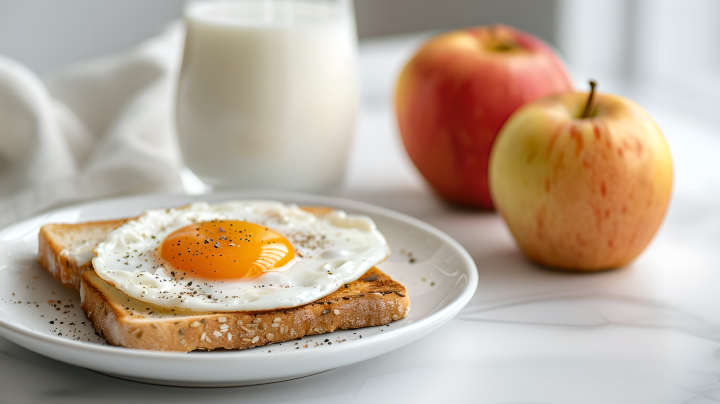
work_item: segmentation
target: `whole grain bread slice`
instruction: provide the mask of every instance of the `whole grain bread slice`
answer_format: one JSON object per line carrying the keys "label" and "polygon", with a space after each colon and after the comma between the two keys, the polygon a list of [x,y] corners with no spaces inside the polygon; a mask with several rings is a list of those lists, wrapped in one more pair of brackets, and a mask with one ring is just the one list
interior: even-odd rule
{"label": "whole grain bread slice", "polygon": [[325,297],[308,304],[296,307],[265,311],[224,312],[214,313],[164,308],[129,297],[92,271],[83,272],[81,286],[81,307],[97,331],[113,345],[130,348],[186,352],[194,350],[233,349],[246,349],[339,330],[383,325],[406,316],[410,308],[410,302],[405,287],[374,267],[360,278]]}

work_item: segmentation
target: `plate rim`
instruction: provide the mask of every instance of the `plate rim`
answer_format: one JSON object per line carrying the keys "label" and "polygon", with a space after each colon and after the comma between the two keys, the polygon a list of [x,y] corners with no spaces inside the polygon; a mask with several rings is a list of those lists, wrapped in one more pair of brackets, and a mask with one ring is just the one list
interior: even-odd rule
{"label": "plate rim", "polygon": [[[353,344],[337,344],[308,352],[303,350],[275,352],[274,358],[281,356],[285,359],[299,359],[309,354],[317,356],[334,355],[344,352],[382,344],[393,340],[401,334],[414,334],[428,328],[432,331],[451,319],[465,307],[477,290],[479,279],[476,265],[472,257],[462,245],[446,233],[434,226],[406,214],[387,208],[363,202],[338,197],[287,191],[251,189],[253,190],[238,190],[195,195],[176,193],[157,193],[99,199],[60,207],[27,217],[1,228],[0,234],[10,228],[65,210],[86,208],[105,203],[116,203],[130,200],[139,202],[146,200],[169,198],[197,201],[208,199],[214,200],[236,198],[253,198],[249,195],[261,194],[268,198],[292,199],[294,198],[324,201],[341,209],[348,208],[381,215],[407,223],[436,235],[456,250],[467,268],[467,284],[459,295],[439,311],[410,324],[387,333],[376,334],[364,339],[353,340]],[[247,355],[244,350],[231,350],[205,355],[135,349],[77,341],[46,334],[27,328],[19,324],[0,318],[0,328],[45,343],[57,345],[61,348],[126,359],[133,358],[144,359],[179,360],[193,364],[197,363],[234,361],[240,358],[247,360],[264,357],[260,355]]]}

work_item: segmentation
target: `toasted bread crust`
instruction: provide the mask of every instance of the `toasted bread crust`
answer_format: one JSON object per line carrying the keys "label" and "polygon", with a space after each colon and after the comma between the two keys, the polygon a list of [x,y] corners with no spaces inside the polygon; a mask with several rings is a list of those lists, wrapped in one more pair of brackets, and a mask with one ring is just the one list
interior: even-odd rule
{"label": "toasted bread crust", "polygon": [[103,240],[106,234],[125,223],[130,219],[89,222],[76,224],[49,224],[41,227],[38,238],[38,259],[40,264],[54,277],[67,287],[76,290],[80,289],[82,272],[93,270],[92,262],[78,263],[69,251],[74,245],[86,242],[94,245]]}
{"label": "toasted bread crust", "polygon": [[139,301],[126,295],[101,278],[93,270],[82,274],[81,306],[96,330],[112,344],[129,348],[186,352],[194,350],[233,349],[244,349],[301,338],[307,335],[321,334],[338,330],[383,325],[406,316],[411,305],[404,287],[376,268],[372,268],[359,279],[323,298],[302,306],[278,310],[214,313],[204,313],[179,310],[175,311]]}

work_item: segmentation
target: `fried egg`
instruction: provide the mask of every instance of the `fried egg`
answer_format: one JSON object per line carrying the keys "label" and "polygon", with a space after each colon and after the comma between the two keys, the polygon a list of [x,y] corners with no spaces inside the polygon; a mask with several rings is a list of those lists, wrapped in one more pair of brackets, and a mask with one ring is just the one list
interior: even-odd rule
{"label": "fried egg", "polygon": [[386,240],[369,217],[358,215],[349,215],[339,209],[318,217],[296,206],[270,201],[238,201],[215,205],[200,202],[178,209],[151,210],[111,232],[94,249],[93,265],[98,275],[131,297],[163,307],[215,312],[266,310],[299,306],[316,300],[357,279],[388,256],[389,250]]}

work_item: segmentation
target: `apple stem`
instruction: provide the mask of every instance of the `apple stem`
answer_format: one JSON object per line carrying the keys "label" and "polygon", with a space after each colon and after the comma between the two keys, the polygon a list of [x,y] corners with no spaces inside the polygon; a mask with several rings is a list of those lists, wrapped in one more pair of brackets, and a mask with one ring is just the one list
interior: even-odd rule
{"label": "apple stem", "polygon": [[581,118],[589,118],[594,110],[595,105],[595,90],[597,83],[593,80],[589,80],[590,89],[590,93],[588,99],[588,100]]}
{"label": "apple stem", "polygon": [[521,47],[507,31],[507,28],[498,24],[490,26],[487,32],[490,38],[490,46],[493,50],[501,52],[513,51]]}

